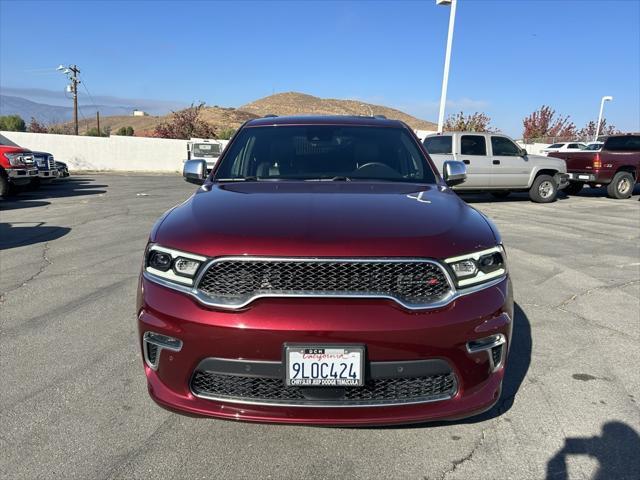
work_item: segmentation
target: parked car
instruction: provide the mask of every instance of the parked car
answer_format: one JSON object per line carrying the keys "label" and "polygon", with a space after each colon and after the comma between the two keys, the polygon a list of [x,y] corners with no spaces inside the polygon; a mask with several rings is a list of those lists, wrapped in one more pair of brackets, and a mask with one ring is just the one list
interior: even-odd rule
{"label": "parked car", "polygon": [[47,152],[32,151],[33,157],[39,173],[32,183],[36,186],[42,184],[49,184],[59,176],[59,172],[56,165],[53,155]]}
{"label": "parked car", "polygon": [[454,187],[456,191],[464,192],[477,191],[490,193],[497,197],[505,197],[515,191],[528,191],[531,200],[540,204],[555,201],[558,190],[567,185],[566,166],[562,161],[542,156],[529,154],[506,135],[490,133],[468,132],[447,132],[427,136],[424,141],[424,146],[441,173],[445,162],[452,159],[464,162],[467,167],[467,179],[465,183]]}
{"label": "parked car", "polygon": [[139,285],[137,311],[139,340],[151,397],[160,404],[185,413],[240,420],[319,424],[394,424],[470,416],[485,411],[498,401],[510,346],[514,303],[502,240],[492,221],[465,203],[449,187],[465,180],[465,166],[460,162],[446,162],[441,176],[411,129],[399,121],[367,117],[266,117],[245,122],[223,153],[213,173],[207,177],[205,160],[190,160],[184,166],[185,179],[202,185],[189,200],[165,213],[151,230]]}
{"label": "parked car", "polygon": [[66,163],[58,160],[55,160],[55,165],[59,172],[59,177],[61,178],[70,176],[68,168]]}
{"label": "parked car", "polygon": [[214,139],[204,139],[192,138],[187,144],[187,160],[198,159],[204,159],[207,163],[207,171],[209,172],[213,169],[221,154],[223,147],[219,141]]}
{"label": "parked car", "polygon": [[32,153],[28,150],[20,147],[4,145],[0,145],[0,197],[4,198],[17,192],[17,187],[28,186],[38,174],[38,170],[35,165]]}
{"label": "parked car", "polygon": [[565,160],[569,174],[570,185],[564,191],[570,195],[579,193],[586,184],[593,186],[606,186],[608,196],[617,199],[629,198],[633,194],[634,186],[638,181],[640,169],[640,134],[623,134],[608,137],[599,151],[566,152],[556,152],[549,155]]}
{"label": "parked car", "polygon": [[542,153],[547,154],[554,152],[573,152],[580,151],[586,148],[586,144],[582,142],[562,142],[560,143],[555,143],[541,150]]}

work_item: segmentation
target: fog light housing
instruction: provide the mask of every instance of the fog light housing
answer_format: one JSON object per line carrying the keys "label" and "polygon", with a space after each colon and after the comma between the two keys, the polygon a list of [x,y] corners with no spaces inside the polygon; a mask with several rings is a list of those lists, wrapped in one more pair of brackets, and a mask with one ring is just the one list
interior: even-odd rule
{"label": "fog light housing", "polygon": [[145,332],[143,336],[143,353],[145,362],[152,370],[156,371],[158,368],[162,350],[165,349],[176,352],[178,352],[182,349],[183,342],[176,338],[153,332]]}
{"label": "fog light housing", "polygon": [[500,368],[504,363],[506,337],[501,333],[480,339],[469,341],[467,344],[467,351],[472,354],[473,354],[485,351],[488,353],[489,361],[492,372]]}

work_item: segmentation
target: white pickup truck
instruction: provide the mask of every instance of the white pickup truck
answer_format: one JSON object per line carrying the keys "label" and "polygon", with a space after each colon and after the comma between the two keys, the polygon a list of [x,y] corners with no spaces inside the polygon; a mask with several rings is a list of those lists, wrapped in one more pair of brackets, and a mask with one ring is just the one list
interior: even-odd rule
{"label": "white pickup truck", "polygon": [[206,161],[207,165],[207,174],[212,170],[221,154],[228,141],[226,140],[191,138],[187,144],[187,160],[201,159]]}
{"label": "white pickup truck", "polygon": [[529,154],[508,137],[502,134],[478,132],[447,132],[427,136],[423,143],[431,158],[441,172],[445,160],[460,160],[467,165],[467,178],[465,182],[455,187],[457,191],[478,191],[487,192],[499,198],[505,197],[515,191],[527,191],[531,200],[538,203],[548,203],[555,200],[559,189],[564,188],[568,183],[567,169],[564,161],[550,157]]}

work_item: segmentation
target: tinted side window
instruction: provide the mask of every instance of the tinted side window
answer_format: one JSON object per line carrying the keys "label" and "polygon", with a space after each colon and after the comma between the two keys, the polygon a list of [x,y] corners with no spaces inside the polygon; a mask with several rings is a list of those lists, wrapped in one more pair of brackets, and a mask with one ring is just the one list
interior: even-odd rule
{"label": "tinted side window", "polygon": [[581,147],[577,144],[573,143],[568,145],[568,148],[577,149]]}
{"label": "tinted side window", "polygon": [[607,139],[604,145],[603,149],[613,151],[640,151],[640,136],[634,135],[629,135],[627,136],[611,137]]}
{"label": "tinted side window", "polygon": [[504,137],[492,136],[491,139],[493,155],[498,156],[520,156],[520,148],[516,145],[509,139]]}
{"label": "tinted side window", "polygon": [[465,135],[461,137],[461,155],[486,155],[486,142],[484,136],[474,135]]}
{"label": "tinted side window", "polygon": [[452,154],[452,136],[436,136],[434,137],[429,137],[424,140],[424,145],[428,153],[433,154]]}

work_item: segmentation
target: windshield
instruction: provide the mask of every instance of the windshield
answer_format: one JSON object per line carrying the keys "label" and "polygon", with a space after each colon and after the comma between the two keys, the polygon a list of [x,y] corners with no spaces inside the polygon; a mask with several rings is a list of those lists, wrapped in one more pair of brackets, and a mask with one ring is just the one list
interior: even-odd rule
{"label": "windshield", "polygon": [[192,151],[194,157],[218,157],[221,152],[221,148],[219,144],[207,143],[194,143]]}
{"label": "windshield", "polygon": [[329,125],[287,126],[245,127],[230,147],[215,174],[215,181],[296,179],[303,180],[372,180],[402,182],[435,183],[436,177],[413,138],[402,128]]}

